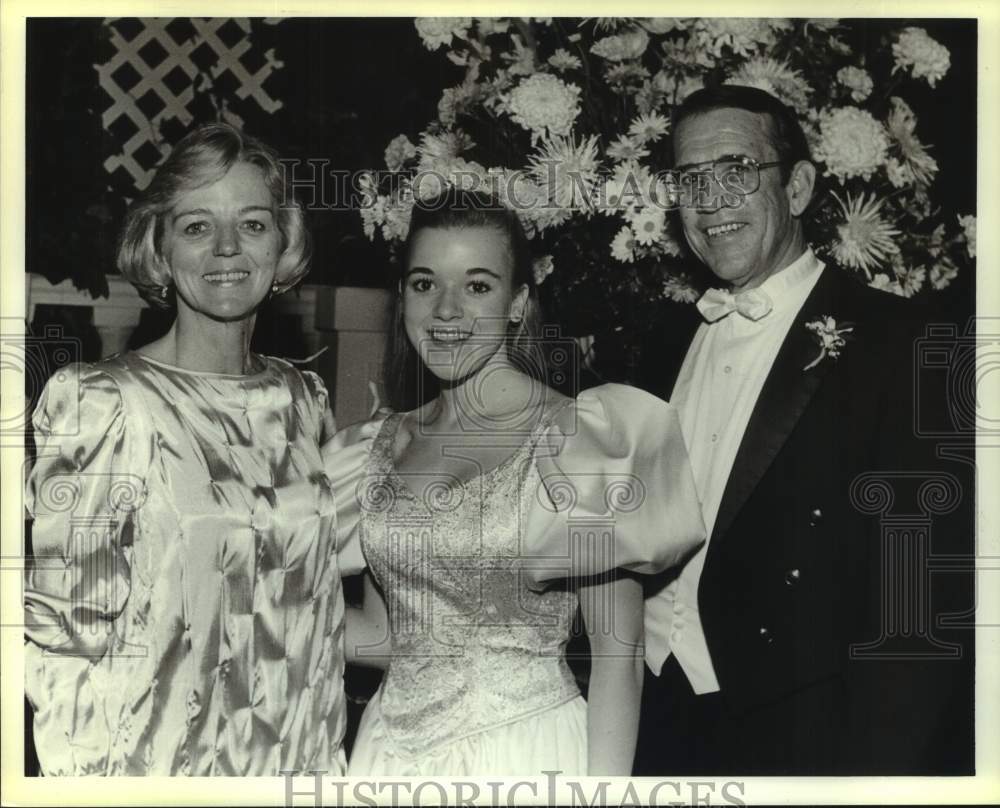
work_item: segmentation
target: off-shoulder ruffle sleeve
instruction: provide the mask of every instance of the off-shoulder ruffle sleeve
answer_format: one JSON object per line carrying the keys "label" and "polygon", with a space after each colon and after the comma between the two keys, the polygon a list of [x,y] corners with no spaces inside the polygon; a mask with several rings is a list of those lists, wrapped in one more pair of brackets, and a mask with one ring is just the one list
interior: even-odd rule
{"label": "off-shoulder ruffle sleeve", "polygon": [[649,394],[626,385],[606,384],[584,392],[557,415],[536,448],[535,459],[541,480],[536,490],[527,492],[523,561],[528,583],[534,586],[559,578],[590,576],[618,568],[649,574],[677,565],[702,544],[707,536],[676,408]]}
{"label": "off-shoulder ruffle sleeve", "polygon": [[130,591],[130,571],[123,544],[130,544],[133,518],[144,495],[143,471],[133,464],[126,427],[126,415],[120,390],[112,376],[94,368],[69,366],[48,381],[33,417],[37,458],[28,477],[25,503],[32,523],[32,562],[26,571],[25,618],[27,639],[51,652],[97,657],[104,653],[112,630],[110,623],[121,613]]}
{"label": "off-shoulder ruffle sleeve", "polygon": [[367,566],[361,549],[360,526],[364,503],[364,493],[369,457],[373,442],[388,413],[380,413],[379,417],[352,425],[339,431],[323,447],[324,469],[334,491],[337,510],[337,532],[338,562],[343,576],[358,574]]}

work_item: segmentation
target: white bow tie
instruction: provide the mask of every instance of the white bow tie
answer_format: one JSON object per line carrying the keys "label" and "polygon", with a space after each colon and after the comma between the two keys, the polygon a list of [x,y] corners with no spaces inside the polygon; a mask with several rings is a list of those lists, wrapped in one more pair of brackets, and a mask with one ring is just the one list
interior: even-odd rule
{"label": "white bow tie", "polygon": [[759,289],[753,289],[734,294],[721,289],[708,289],[695,304],[705,319],[711,323],[719,320],[736,311],[745,318],[755,321],[759,320],[769,314],[773,307],[773,301],[766,293]]}

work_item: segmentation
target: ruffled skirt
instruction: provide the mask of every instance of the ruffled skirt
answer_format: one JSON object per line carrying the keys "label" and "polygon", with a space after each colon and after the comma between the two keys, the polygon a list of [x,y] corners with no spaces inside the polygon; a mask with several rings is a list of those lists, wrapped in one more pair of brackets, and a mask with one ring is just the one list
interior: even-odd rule
{"label": "ruffled skirt", "polygon": [[404,757],[394,750],[381,717],[380,690],[369,703],[362,718],[347,772],[349,776],[413,776],[417,777],[500,776],[541,775],[542,771],[559,772],[566,776],[584,776],[587,770],[587,721],[585,700],[579,696],[538,713],[444,744],[416,757]]}

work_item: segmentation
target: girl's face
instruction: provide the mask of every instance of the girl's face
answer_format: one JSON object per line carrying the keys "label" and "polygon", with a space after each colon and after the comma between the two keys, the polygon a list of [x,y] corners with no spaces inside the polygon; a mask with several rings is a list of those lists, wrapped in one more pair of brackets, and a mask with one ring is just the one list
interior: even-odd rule
{"label": "girl's face", "polygon": [[476,374],[494,357],[506,359],[503,349],[509,324],[522,318],[528,295],[528,286],[513,289],[513,257],[507,237],[495,228],[483,226],[456,228],[423,228],[414,235],[402,284],[403,319],[408,338],[429,370],[443,382],[458,382]]}

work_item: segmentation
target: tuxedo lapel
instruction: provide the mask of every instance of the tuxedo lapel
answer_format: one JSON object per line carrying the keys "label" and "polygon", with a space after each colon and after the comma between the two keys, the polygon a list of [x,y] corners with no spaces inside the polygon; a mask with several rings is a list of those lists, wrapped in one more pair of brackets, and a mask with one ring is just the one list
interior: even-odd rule
{"label": "tuxedo lapel", "polygon": [[716,518],[710,548],[716,547],[782,447],[826,375],[836,362],[832,359],[825,359],[809,370],[804,370],[818,355],[819,347],[814,334],[805,327],[805,323],[827,316],[842,316],[835,308],[836,288],[840,279],[836,278],[836,269],[826,268],[796,317],[777,355],[756,403],[732,467]]}

